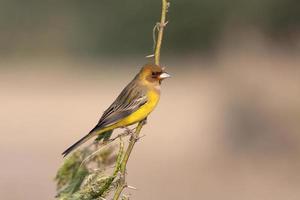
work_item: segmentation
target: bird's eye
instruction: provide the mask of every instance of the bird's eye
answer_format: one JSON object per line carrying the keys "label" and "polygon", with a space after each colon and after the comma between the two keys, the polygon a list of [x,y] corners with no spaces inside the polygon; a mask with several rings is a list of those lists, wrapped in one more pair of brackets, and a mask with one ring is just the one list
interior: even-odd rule
{"label": "bird's eye", "polygon": [[152,72],[152,76],[155,76],[157,74],[154,72]]}

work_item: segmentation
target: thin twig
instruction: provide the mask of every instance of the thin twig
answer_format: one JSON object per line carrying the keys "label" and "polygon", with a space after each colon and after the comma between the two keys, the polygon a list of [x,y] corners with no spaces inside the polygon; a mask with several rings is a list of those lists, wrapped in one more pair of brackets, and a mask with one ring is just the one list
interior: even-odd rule
{"label": "thin twig", "polygon": [[124,188],[127,187],[125,178],[126,174],[126,169],[127,163],[133,148],[135,144],[138,139],[140,132],[144,124],[144,121],[140,121],[138,125],[135,132],[131,135],[129,144],[123,158],[120,168],[120,179],[118,185],[118,186],[114,195],[113,200],[118,200]]}
{"label": "thin twig", "polygon": [[171,5],[166,1],[168,0],[162,0],[162,4],[161,19],[158,28],[158,34],[156,43],[155,52],[155,64],[158,65],[160,64],[160,53],[162,42],[164,30],[164,27],[167,25],[166,18],[167,13],[169,5]]}
{"label": "thin twig", "polygon": [[160,23],[157,22],[155,26],[153,28],[153,33],[152,38],[153,36],[153,52],[155,52],[156,46],[156,31],[159,31],[159,27]]}
{"label": "thin twig", "polygon": [[[129,144],[123,158],[120,168],[120,177],[117,188],[114,195],[113,200],[118,200],[123,190],[128,186],[126,182],[126,169],[127,163],[133,148],[138,139],[142,128],[145,123],[145,121],[140,121],[142,122],[139,122],[137,127],[134,133],[131,135]],[[158,65],[160,64],[160,52],[162,43],[164,28],[167,24],[166,20],[166,16],[168,11],[169,4],[166,0],[162,0],[162,5],[161,18],[160,23],[153,28],[155,29],[153,30],[158,29],[158,33],[154,54],[155,60],[155,64]]]}
{"label": "thin twig", "polygon": [[129,185],[127,185],[127,188],[135,190],[137,190],[137,188]]}

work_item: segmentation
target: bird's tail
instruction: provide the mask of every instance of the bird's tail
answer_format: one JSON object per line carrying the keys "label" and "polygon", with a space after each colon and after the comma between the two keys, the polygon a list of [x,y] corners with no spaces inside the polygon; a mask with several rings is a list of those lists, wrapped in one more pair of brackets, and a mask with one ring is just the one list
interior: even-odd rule
{"label": "bird's tail", "polygon": [[62,153],[63,157],[67,156],[67,155],[82,144],[84,143],[92,137],[95,136],[95,132],[91,132],[85,136],[78,141],[72,145]]}
{"label": "bird's tail", "polygon": [[90,134],[88,134],[79,140],[74,144],[65,150],[65,151],[61,154],[65,157],[75,149],[87,141],[92,137],[98,134],[100,134],[102,133],[96,130],[100,128],[96,126],[96,127],[92,129],[89,133]]}

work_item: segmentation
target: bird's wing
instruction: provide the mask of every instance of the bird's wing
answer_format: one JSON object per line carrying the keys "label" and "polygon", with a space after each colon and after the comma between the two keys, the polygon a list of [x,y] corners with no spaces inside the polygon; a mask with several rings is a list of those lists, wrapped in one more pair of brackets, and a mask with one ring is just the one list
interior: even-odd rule
{"label": "bird's wing", "polygon": [[129,115],[137,110],[148,101],[145,88],[140,85],[136,85],[139,84],[135,81],[131,81],[133,82],[129,83],[127,87],[126,87],[112,104],[103,114],[97,125],[85,136],[66,150],[63,153],[64,156],[68,155],[69,153],[80,145],[82,144],[92,137],[97,133],[96,131],[106,127],[114,124],[118,122]]}
{"label": "bird's wing", "polygon": [[126,87],[112,104],[103,114],[97,125],[93,130],[109,126],[118,122],[124,118],[128,116],[137,110],[148,101],[148,99],[146,93],[145,88],[141,86],[138,86],[136,82],[134,81],[133,81]]}

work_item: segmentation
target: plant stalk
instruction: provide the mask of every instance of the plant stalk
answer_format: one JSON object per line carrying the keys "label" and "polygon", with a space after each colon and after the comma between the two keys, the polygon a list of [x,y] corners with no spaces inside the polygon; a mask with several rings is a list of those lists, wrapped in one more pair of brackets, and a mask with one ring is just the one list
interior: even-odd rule
{"label": "plant stalk", "polygon": [[160,64],[160,55],[162,42],[164,30],[165,27],[167,22],[166,21],[166,17],[168,9],[168,4],[167,0],[162,0],[162,4],[161,19],[159,24],[158,25],[158,34],[156,43],[154,57],[155,55],[155,64],[158,65]]}
{"label": "plant stalk", "polygon": [[[145,123],[145,121],[140,121],[142,122],[139,122],[137,127],[134,133],[131,135],[129,144],[123,158],[120,168],[120,178],[117,189],[116,190],[114,195],[113,200],[117,200],[119,199],[122,192],[127,186],[126,179],[126,168],[129,158],[134,146],[138,139],[142,128]],[[162,42],[163,37],[164,29],[167,23],[166,21],[166,17],[168,8],[168,4],[167,0],[162,0],[162,4],[161,19],[159,24],[158,25],[158,34],[155,49],[154,55],[155,59],[155,64],[158,65],[160,64],[160,54]]]}
{"label": "plant stalk", "polygon": [[133,148],[138,139],[139,135],[144,124],[144,121],[140,121],[142,122],[139,122],[137,127],[134,133],[131,135],[129,144],[123,158],[120,168],[121,177],[117,188],[113,198],[113,200],[118,200],[124,188],[128,187],[127,186],[125,178],[126,174],[126,166]]}

